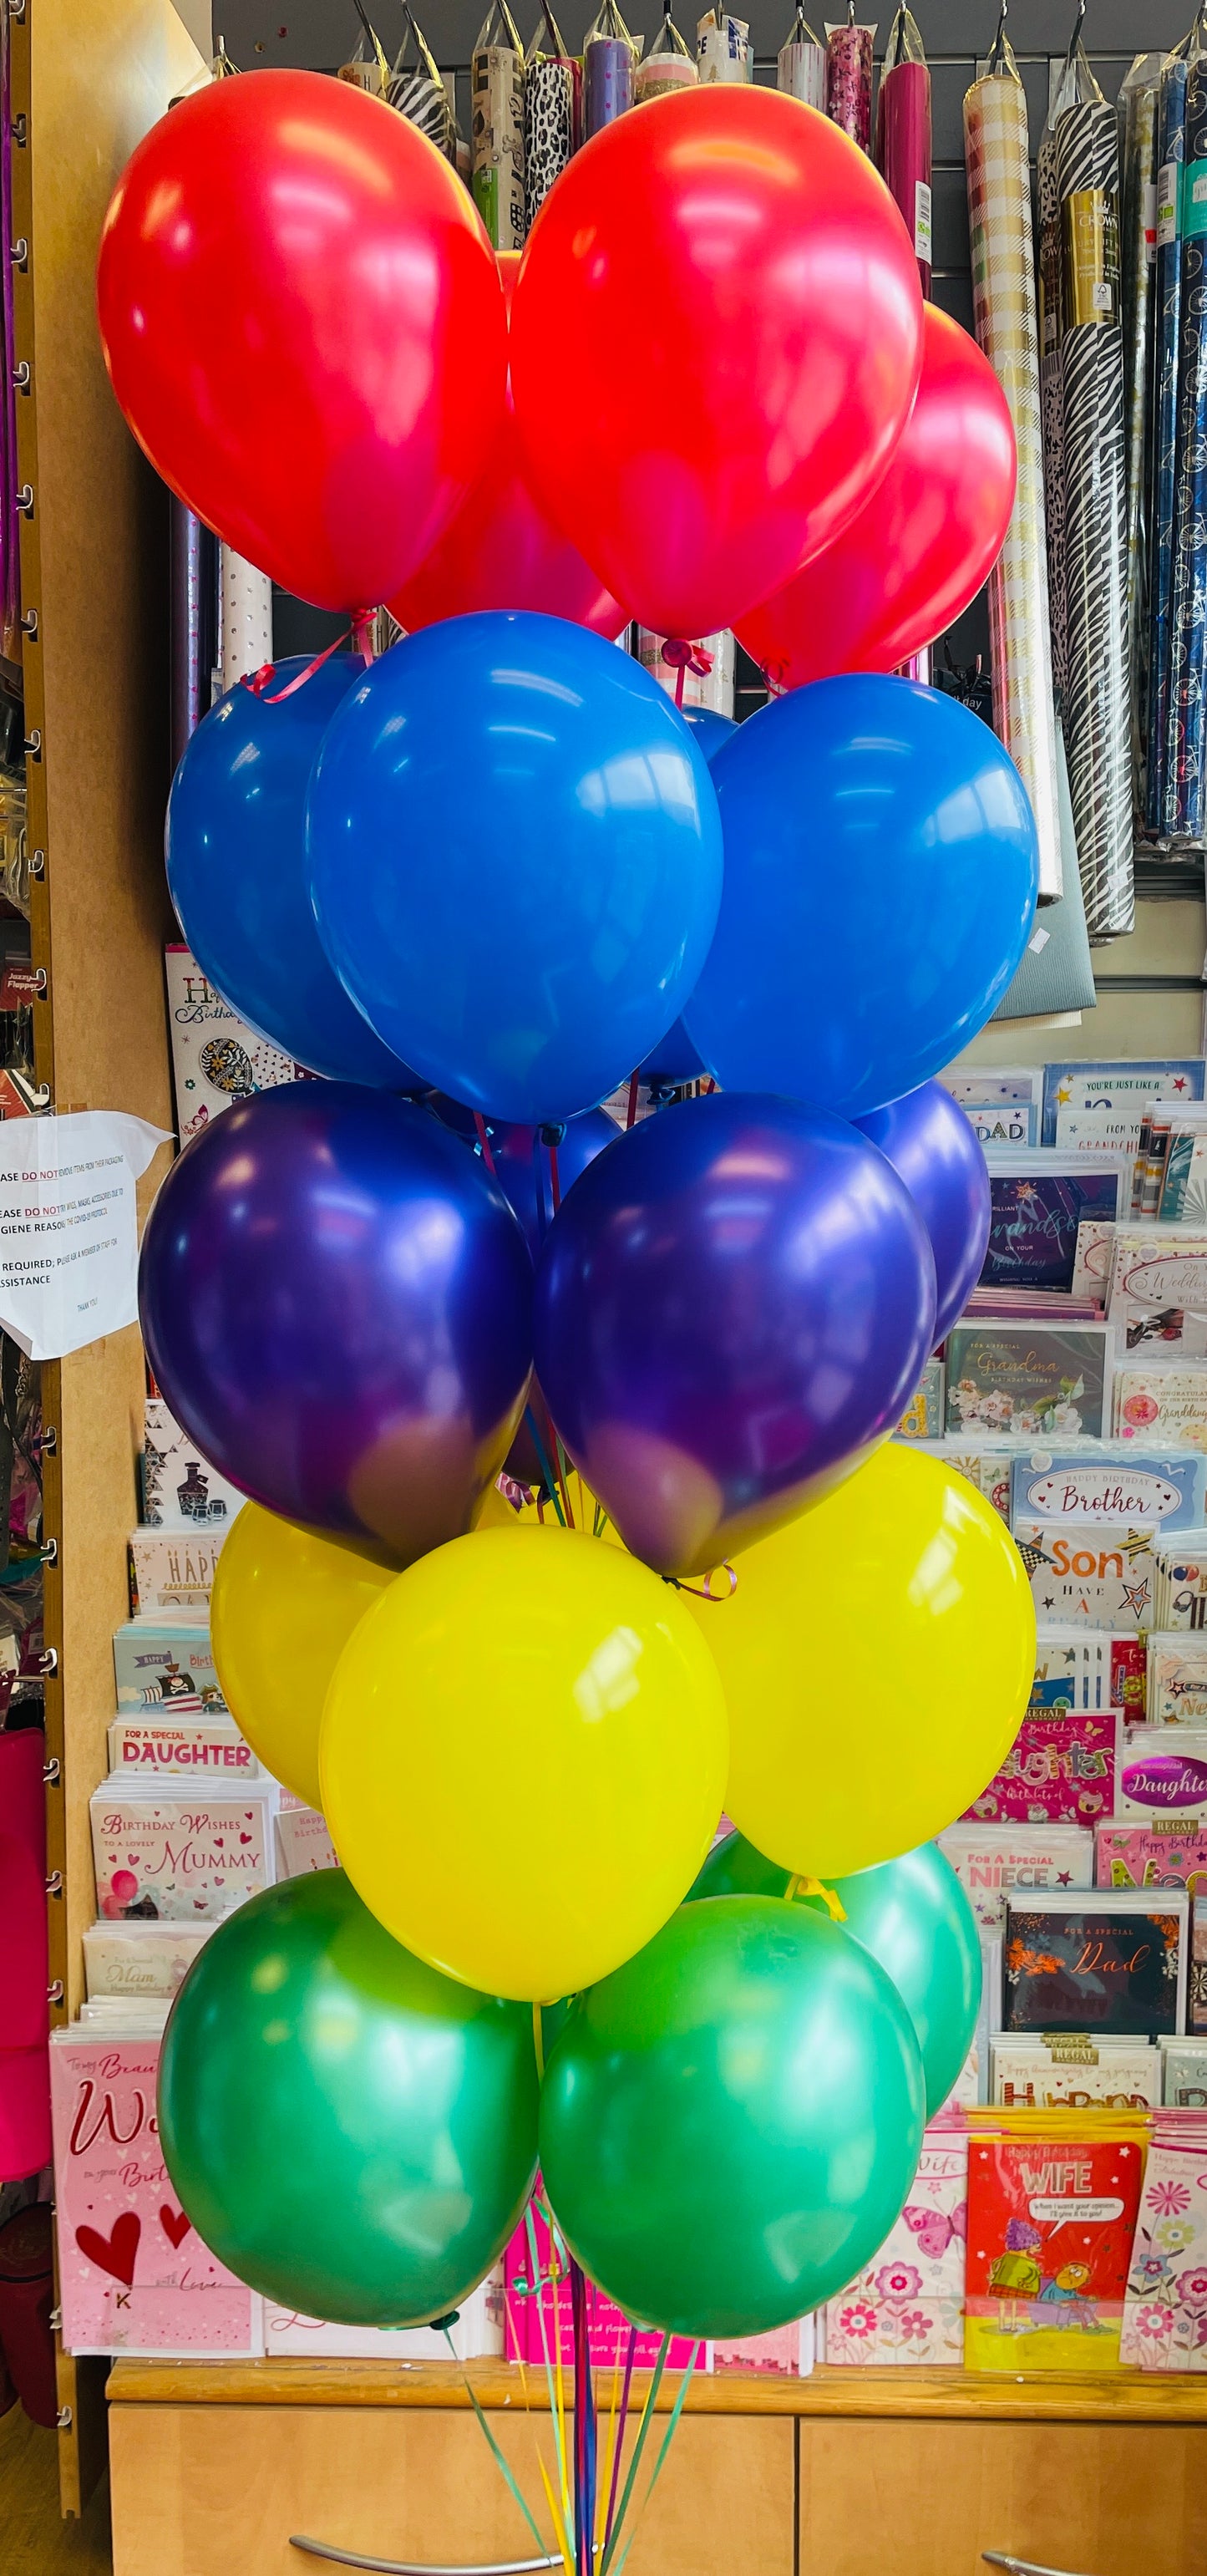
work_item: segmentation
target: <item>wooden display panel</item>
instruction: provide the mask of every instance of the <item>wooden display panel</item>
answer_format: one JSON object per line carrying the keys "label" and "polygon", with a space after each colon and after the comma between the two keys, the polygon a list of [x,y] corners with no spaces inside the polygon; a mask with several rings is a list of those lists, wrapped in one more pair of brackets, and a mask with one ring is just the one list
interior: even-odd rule
{"label": "wooden display panel", "polygon": [[[167,778],[166,495],[127,433],[107,384],[96,327],[94,275],[100,228],[113,184],[135,144],[202,64],[169,0],[28,0],[11,17],[14,115],[14,231],[26,249],[16,268],[16,361],[29,367],[28,389],[17,396],[19,475],[29,494],[21,529],[29,841],[35,872],[31,927],[33,963],[46,975],[46,998],[36,1006],[36,1068],[56,1108],[114,1107],[172,1126],[161,952],[171,919],[161,861]],[[46,1577],[46,1643],[58,1661],[47,1683],[47,1754],[61,1766],[48,1795],[48,1867],[62,1887],[50,1906],[53,2018],[67,2019],[82,1997],[81,1934],[94,1912],[87,1799],[106,1769],[105,1729],[114,1708],[110,1635],[127,1610],[125,1539],[135,1516],[133,1455],[140,1440],[144,1367],[134,1327],[43,1370],[43,1414],[52,1436],[46,1471],[45,1532],[58,1554]],[[104,2459],[100,2372],[60,2356],[63,2509],[77,2512]],[[166,1167],[166,1147],[142,1185],[149,1195]]]}

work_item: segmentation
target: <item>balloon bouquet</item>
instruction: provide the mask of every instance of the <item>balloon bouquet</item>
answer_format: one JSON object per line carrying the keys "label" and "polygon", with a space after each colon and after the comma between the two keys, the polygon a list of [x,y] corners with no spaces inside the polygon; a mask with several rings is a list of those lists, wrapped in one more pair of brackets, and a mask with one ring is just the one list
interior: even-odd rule
{"label": "balloon bouquet", "polygon": [[[146,1228],[140,1305],[156,1381],[206,1456],[250,1497],[220,1558],[213,1648],[231,1710],[271,1771],[325,1812],[342,1869],[277,1886],[221,1924],[185,1980],[165,2034],[159,2111],[168,2170],[203,2240],[259,2291],[324,2318],[387,2326],[446,2318],[500,2255],[541,2167],[548,2206],[582,2276],[667,2335],[744,2337],[793,2320],[848,2282],[893,2223],[974,2026],[980,1970],[970,1911],[931,1838],[977,1795],[1012,1741],[1033,1672],[1033,1614],[1019,1559],[999,1519],[958,1475],[890,1438],[925,1363],[980,1271],[989,1202],[981,1151],[934,1076],[988,1017],[1023,952],[1036,898],[1035,828],[1016,769],[972,713],[892,672],[980,586],[1010,517],[1014,445],[998,385],[967,335],[922,304],[906,230],[873,167],[835,126],[783,94],[721,86],[649,102],[593,139],[552,187],[520,264],[495,261],[469,198],[431,145],[381,102],[313,74],[266,72],[188,98],[138,146],[111,204],[99,262],[100,325],[113,386],[136,436],[177,494],[278,582],[355,620],[386,598],[409,633],[373,665],[352,650],[259,672],[207,715],[176,773],[166,835],[172,898],[203,971],[250,1024],[320,1076],[240,1102],[179,1156]],[[782,691],[746,725],[698,730],[613,639],[632,615],[676,639],[735,625]],[[556,2546],[588,2576],[602,2524],[580,2335],[577,2463]],[[716,1087],[619,1132],[599,1105],[640,1066],[707,1071]],[[518,1512],[497,1487],[509,1459],[541,1490]]]}

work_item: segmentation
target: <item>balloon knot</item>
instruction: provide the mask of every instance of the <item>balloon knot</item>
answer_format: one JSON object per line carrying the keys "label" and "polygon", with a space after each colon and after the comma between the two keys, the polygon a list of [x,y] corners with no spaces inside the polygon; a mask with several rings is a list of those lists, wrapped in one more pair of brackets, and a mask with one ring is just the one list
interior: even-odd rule
{"label": "balloon knot", "polygon": [[730,1562],[724,1560],[722,1569],[729,1577],[728,1588],[725,1594],[714,1594],[711,1589],[712,1574],[719,1569],[715,1568],[705,1575],[703,1587],[687,1583],[671,1574],[664,1574],[662,1579],[676,1589],[716,1606],[734,1596],[738,1582],[736,1570]]}
{"label": "balloon knot", "polygon": [[700,643],[672,637],[664,640],[659,652],[662,662],[676,671],[675,704],[681,709],[683,704],[685,678],[688,670],[698,677],[705,677],[712,671],[714,658],[711,652]]}
{"label": "balloon knot", "polygon": [[826,1907],[831,1920],[844,1923],[847,1919],[846,1911],[836,1891],[816,1877],[805,1874],[795,1874],[790,1880],[785,1892],[787,1901],[791,1901],[797,1897],[819,1897]]}

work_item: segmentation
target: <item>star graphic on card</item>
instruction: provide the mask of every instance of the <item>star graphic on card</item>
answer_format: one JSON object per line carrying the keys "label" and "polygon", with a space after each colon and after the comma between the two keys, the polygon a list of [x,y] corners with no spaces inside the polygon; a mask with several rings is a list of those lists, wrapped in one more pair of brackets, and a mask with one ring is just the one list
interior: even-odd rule
{"label": "star graphic on card", "polygon": [[1057,1872],[1056,1883],[1058,1887],[1069,1887],[1072,1883],[1072,1875],[1071,1871]]}
{"label": "star graphic on card", "polygon": [[1054,1596],[1045,1596],[1043,1602],[1043,1606],[1047,1609],[1054,1607]]}
{"label": "star graphic on card", "polygon": [[1146,1577],[1142,1582],[1133,1587],[1123,1586],[1122,1595],[1124,1603],[1138,1620],[1148,1601],[1149,1595],[1149,1584]]}
{"label": "star graphic on card", "polygon": [[1183,1076],[1173,1077],[1171,1088],[1177,1093],[1186,1088],[1187,1078]]}
{"label": "star graphic on card", "polygon": [[1056,1094],[1058,1104],[1066,1105],[1071,1099],[1072,1095],[1071,1085],[1063,1084],[1058,1087]]}

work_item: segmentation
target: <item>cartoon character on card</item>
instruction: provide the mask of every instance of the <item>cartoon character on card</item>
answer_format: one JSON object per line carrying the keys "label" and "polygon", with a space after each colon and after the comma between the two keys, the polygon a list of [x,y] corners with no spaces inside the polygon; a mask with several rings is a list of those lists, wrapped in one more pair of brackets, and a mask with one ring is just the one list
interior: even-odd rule
{"label": "cartoon character on card", "polygon": [[1042,2231],[1028,2219],[1012,2218],[1007,2222],[1004,2251],[993,2261],[989,2276],[989,2289],[997,2293],[1001,2303],[999,2317],[1000,2330],[1008,2334],[1025,2331],[1026,2318],[1020,2314],[1020,2305],[1037,2297],[1043,2288],[1043,2277],[1036,2255],[1043,2242]]}

